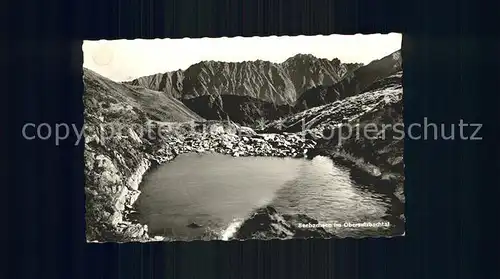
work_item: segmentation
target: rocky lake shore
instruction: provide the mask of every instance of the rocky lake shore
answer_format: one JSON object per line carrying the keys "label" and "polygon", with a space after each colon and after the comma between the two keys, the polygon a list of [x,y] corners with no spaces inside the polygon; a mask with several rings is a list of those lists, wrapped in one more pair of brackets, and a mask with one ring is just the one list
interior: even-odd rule
{"label": "rocky lake shore", "polygon": [[[149,236],[147,225],[141,224],[132,216],[136,213],[133,205],[141,193],[140,186],[143,175],[156,166],[167,163],[180,154],[192,152],[202,153],[213,152],[235,156],[308,157],[320,155],[330,156],[334,161],[353,168],[354,178],[374,183],[380,187],[396,187],[380,175],[374,175],[364,168],[357,168],[350,160],[342,159],[328,151],[316,148],[317,143],[300,135],[291,133],[279,134],[257,134],[252,129],[232,123],[214,122],[204,122],[168,123],[149,123],[149,127],[166,134],[155,141],[141,139],[134,130],[129,130],[127,136],[107,139],[103,142],[96,142],[98,137],[89,137],[95,140],[86,142],[88,149],[86,156],[88,167],[88,179],[94,178],[93,183],[88,189],[88,197],[98,197],[105,193],[108,197],[107,206],[99,210],[93,209],[88,216],[95,216],[94,222],[88,224],[94,234],[95,240],[103,239],[120,242],[137,241],[163,241],[163,236]],[[284,238],[335,237],[322,228],[300,228],[296,225],[300,222],[314,224],[318,222],[304,215],[288,216],[282,215],[273,208],[269,206],[257,210],[239,227],[233,239],[263,238]],[[99,145],[120,145],[129,159],[125,161],[115,148],[109,154],[98,154]],[[119,168],[129,170],[128,172],[120,172]],[[134,157],[130,157],[131,152],[135,152]],[[104,193],[102,189],[110,189]],[[215,239],[212,234],[209,239]]]}
{"label": "rocky lake shore", "polygon": [[[133,129],[128,130],[127,135],[120,135],[100,141],[97,135],[89,135],[86,143],[88,147],[85,155],[88,168],[87,178],[93,180],[88,183],[88,197],[98,197],[104,194],[110,197],[107,201],[112,201],[105,210],[98,210],[90,209],[89,216],[95,216],[94,223],[89,223],[89,229],[93,227],[96,239],[102,239],[101,235],[106,234],[105,239],[114,239],[118,241],[137,241],[162,240],[162,237],[150,237],[147,233],[147,226],[135,223],[127,217],[135,211],[133,206],[140,193],[140,185],[142,178],[152,167],[169,162],[178,155],[191,152],[213,152],[235,156],[260,156],[293,157],[299,158],[307,155],[307,150],[314,148],[316,142],[294,134],[257,134],[251,128],[243,127],[233,123],[207,122],[166,123],[158,123],[152,122],[148,124],[149,129],[165,134],[161,137],[153,133],[149,134],[158,140],[152,141],[139,137]],[[125,154],[118,153],[117,146],[122,148],[129,159],[125,161]],[[108,155],[102,154],[97,150],[110,151]],[[112,151],[106,145],[114,145]],[[120,169],[130,170],[127,172],[119,172]],[[104,188],[111,191],[102,193]],[[101,227],[101,231],[94,230]]]}

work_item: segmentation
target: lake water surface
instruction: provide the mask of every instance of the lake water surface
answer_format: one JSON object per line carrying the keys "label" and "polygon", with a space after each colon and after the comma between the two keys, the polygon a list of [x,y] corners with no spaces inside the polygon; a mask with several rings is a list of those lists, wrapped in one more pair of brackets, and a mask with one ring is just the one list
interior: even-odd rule
{"label": "lake water surface", "polygon": [[[146,176],[141,189],[142,193],[137,203],[140,219],[149,226],[150,233],[154,235],[165,235],[180,239],[190,239],[202,236],[207,226],[221,234],[228,234],[228,228],[242,221],[255,209],[267,205],[272,205],[280,212],[286,214],[305,214],[323,223],[366,222],[383,221],[391,202],[391,198],[373,191],[372,187],[356,184],[351,180],[348,169],[334,164],[329,158],[318,156],[311,160],[303,159],[263,157],[236,157],[212,153],[207,154],[182,154],[173,161],[160,166]],[[369,228],[332,229],[339,236],[366,234]],[[187,227],[193,222],[203,227],[200,228]]]}

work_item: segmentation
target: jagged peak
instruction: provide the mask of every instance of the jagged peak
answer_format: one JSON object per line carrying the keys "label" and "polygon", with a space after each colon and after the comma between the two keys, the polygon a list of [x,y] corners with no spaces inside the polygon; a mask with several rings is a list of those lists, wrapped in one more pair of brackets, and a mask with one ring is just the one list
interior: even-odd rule
{"label": "jagged peak", "polygon": [[[319,62],[319,61],[332,63],[333,64],[339,66],[346,63],[344,63],[338,58],[329,59],[325,58],[319,58],[311,54],[301,53],[299,53],[285,60],[282,64],[287,64],[295,62],[296,63],[300,62],[302,63],[307,61],[308,62]],[[358,64],[356,63],[347,63],[348,64]]]}
{"label": "jagged peak", "polygon": [[332,58],[334,59],[330,60],[332,63],[340,65],[341,64],[341,60],[337,58]]}
{"label": "jagged peak", "polygon": [[394,52],[391,55],[393,60],[400,60],[401,58],[401,50],[398,50]]}
{"label": "jagged peak", "polygon": [[[204,65],[225,64],[239,64],[239,65],[247,63],[252,63],[265,64],[274,63],[272,62],[267,60],[257,59],[255,60],[249,60],[234,62],[221,61],[213,60],[203,60],[199,62],[192,65],[191,66],[200,65]],[[304,53],[299,53],[286,59],[283,63],[287,63],[285,62],[290,61],[319,60],[324,60],[335,63],[339,64],[341,63],[340,59],[336,58],[329,60],[325,58],[319,58],[313,55],[314,54]]]}
{"label": "jagged peak", "polygon": [[401,49],[399,49],[381,58],[371,61],[369,64],[375,63],[389,59],[396,60],[401,60]]}
{"label": "jagged peak", "polygon": [[299,53],[295,55],[290,58],[317,58],[313,55],[308,53]]}
{"label": "jagged peak", "polygon": [[272,64],[272,62],[264,60],[258,59],[256,60],[241,61],[235,62],[222,61],[210,60],[204,60],[197,63],[193,64],[186,69],[187,72],[190,68],[192,69],[197,68],[210,67],[224,65],[234,65],[255,64]]}
{"label": "jagged peak", "polygon": [[181,69],[160,73],[153,74],[145,76],[145,77],[185,72],[191,70],[197,69],[201,69],[204,67],[210,67],[224,65],[232,65],[255,64],[260,64],[258,65],[266,64],[270,64],[285,65],[292,62],[301,62],[310,61],[314,62],[321,61],[327,61],[334,64],[339,65],[343,64],[348,65],[356,66],[360,67],[365,65],[362,63],[342,63],[340,59],[334,58],[330,60],[325,58],[319,58],[309,53],[298,53],[290,57],[281,63],[274,63],[267,60],[258,59],[254,60],[249,60],[234,62],[214,60],[203,60],[198,62],[191,65],[185,69]]}
{"label": "jagged peak", "polygon": [[290,57],[283,62],[285,63],[289,63],[293,61],[297,61],[314,60],[318,60],[318,58],[311,54],[303,53],[299,53],[295,55]]}
{"label": "jagged peak", "polygon": [[342,63],[345,65],[350,66],[354,66],[361,67],[366,65],[363,63],[353,62],[351,63]]}

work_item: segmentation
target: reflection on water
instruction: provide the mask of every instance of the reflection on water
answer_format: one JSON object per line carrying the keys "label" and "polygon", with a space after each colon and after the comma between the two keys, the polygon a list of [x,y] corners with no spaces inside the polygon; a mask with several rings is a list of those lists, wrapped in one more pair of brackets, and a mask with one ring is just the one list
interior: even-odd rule
{"label": "reflection on water", "polygon": [[[327,157],[318,156],[302,165],[296,178],[288,181],[277,191],[275,199],[273,201],[273,206],[279,211],[286,214],[295,214],[300,213],[305,214],[317,220],[322,223],[330,224],[337,223],[342,224],[345,222],[360,223],[365,222],[384,222],[383,218],[391,202],[390,198],[381,194],[375,192],[372,187],[356,184],[351,180],[348,169],[336,165]],[[346,236],[359,229],[349,229],[343,228],[336,230],[332,228],[336,234]],[[368,230],[363,228],[362,231]]]}
{"label": "reflection on water", "polygon": [[[221,231],[237,220],[247,217],[256,208],[271,204],[282,213],[303,213],[324,223],[337,222],[375,222],[385,216],[390,203],[390,198],[371,191],[369,187],[355,184],[351,181],[348,170],[335,165],[327,157],[316,157],[311,160],[287,158],[257,157],[235,157],[218,154],[185,154],[151,172],[145,179],[138,205],[141,220],[149,225],[150,233],[172,235],[178,238],[188,238],[202,235],[206,226]],[[201,228],[187,227],[192,223],[199,224]],[[358,228],[353,230],[367,230]]]}

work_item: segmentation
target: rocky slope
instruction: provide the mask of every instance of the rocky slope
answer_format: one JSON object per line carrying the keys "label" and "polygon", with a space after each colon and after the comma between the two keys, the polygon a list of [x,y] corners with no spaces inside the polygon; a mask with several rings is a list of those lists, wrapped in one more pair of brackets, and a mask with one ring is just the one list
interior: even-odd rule
{"label": "rocky slope", "polygon": [[186,121],[201,120],[203,119],[188,109],[179,101],[163,93],[141,88],[135,88],[128,85],[116,83],[89,70],[83,69],[83,80],[85,88],[83,99],[84,103],[85,169],[86,213],[87,235],[88,240],[104,239],[119,240],[143,236],[145,230],[143,226],[136,225],[132,226],[125,221],[123,214],[125,209],[133,204],[139,193],[138,187],[143,175],[151,164],[151,160],[160,148],[157,142],[151,139],[145,139],[142,135],[146,134],[145,125],[152,119],[161,119],[167,121]]}
{"label": "rocky slope", "polygon": [[159,74],[139,78],[127,83],[145,87],[153,90],[167,92],[180,99],[190,99],[203,96],[212,96],[216,98],[222,95],[231,95],[244,96],[269,102],[276,105],[293,104],[305,90],[320,85],[330,85],[336,83],[347,73],[360,66],[359,64],[343,64],[337,59],[330,60],[317,58],[311,55],[299,54],[281,63],[275,63],[259,60],[234,63],[229,62],[204,61],[193,65],[184,71],[178,71]]}
{"label": "rocky slope", "polygon": [[401,51],[399,50],[391,54],[378,60],[373,61],[366,66],[360,67],[353,71],[346,73],[341,80],[333,85],[329,86],[325,84],[312,88],[303,93],[296,101],[296,108],[298,111],[329,103],[351,96],[353,96],[367,90],[367,87],[376,81],[384,78],[402,70],[402,62]]}
{"label": "rocky slope", "polygon": [[[404,203],[403,189],[404,175],[403,153],[404,147],[403,106],[402,71],[366,86],[366,90],[357,95],[325,105],[312,108],[267,125],[262,132],[293,132],[314,140],[317,144],[314,149],[308,152],[309,156],[320,155],[328,155],[338,162],[345,164],[354,169],[353,173],[361,179],[364,174],[371,177],[363,177],[380,186],[380,190],[388,191],[395,194]],[[374,180],[370,178],[378,178]]]}

